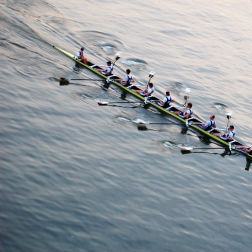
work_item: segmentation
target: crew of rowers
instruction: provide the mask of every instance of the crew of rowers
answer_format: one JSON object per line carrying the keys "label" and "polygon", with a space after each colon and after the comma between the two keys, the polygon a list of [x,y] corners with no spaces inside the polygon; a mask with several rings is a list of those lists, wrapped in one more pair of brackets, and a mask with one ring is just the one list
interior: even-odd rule
{"label": "crew of rowers", "polygon": [[[228,127],[226,134],[222,132],[211,133],[214,135],[225,141],[230,142],[234,141],[235,132],[233,124]],[[130,88],[132,84],[136,81],[131,74],[131,70],[126,68],[126,75],[124,79],[118,79],[117,81],[124,86]],[[211,115],[208,121],[204,124],[200,123],[200,124],[196,123],[200,128],[206,131],[210,131],[216,128],[215,115]],[[190,119],[193,113],[192,108],[192,103],[188,102],[185,111],[174,111],[175,114],[184,119]],[[171,96],[169,91],[166,91],[165,98],[164,96],[163,100],[156,101],[157,105],[158,105],[164,108],[169,108],[174,100]],[[148,82],[147,88],[140,90],[136,90],[137,93],[144,97],[151,97],[155,90],[152,82]],[[97,69],[98,71],[107,76],[112,75],[113,65],[111,61],[107,61],[107,67],[104,69]],[[84,55],[84,48],[83,46],[77,54],[77,59],[85,64],[89,63],[87,59]],[[252,146],[248,147],[242,145],[235,147],[245,151],[250,154],[252,154]]]}
{"label": "crew of rowers", "polygon": [[[221,132],[211,133],[214,135],[218,137],[227,142],[231,142],[234,141],[235,133],[234,126],[230,125],[228,128],[226,133]],[[210,131],[216,128],[215,115],[211,115],[206,123],[201,123],[197,125],[202,129],[206,131]],[[190,119],[193,113],[192,108],[192,103],[188,101],[185,111],[174,111],[175,114],[184,119]],[[158,105],[164,108],[168,108],[170,107],[172,102],[176,102],[175,101],[171,96],[169,91],[166,91],[165,97],[163,99],[156,102],[157,104]],[[149,82],[147,88],[142,90],[137,90],[135,91],[144,97],[151,97],[151,96],[155,90],[152,82]],[[121,84],[127,87],[131,87],[131,82],[134,82],[130,69],[126,69],[126,76],[124,80],[120,80]],[[250,154],[252,154],[252,146],[248,148],[244,146],[240,145],[242,146],[236,146],[236,148],[239,148],[245,151]]]}

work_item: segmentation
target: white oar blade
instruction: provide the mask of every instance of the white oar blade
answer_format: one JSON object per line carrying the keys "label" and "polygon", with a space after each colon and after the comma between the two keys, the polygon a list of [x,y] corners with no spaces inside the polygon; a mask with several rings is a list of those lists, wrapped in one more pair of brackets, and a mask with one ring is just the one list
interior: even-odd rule
{"label": "white oar blade", "polygon": [[178,146],[181,150],[182,151],[190,151],[194,149],[192,146],[184,146],[178,145]]}
{"label": "white oar blade", "polygon": [[117,52],[115,56],[115,62],[119,60],[121,56],[120,57],[121,53],[122,52]]}
{"label": "white oar blade", "polygon": [[98,105],[99,105],[103,106],[108,105],[109,102],[105,101],[98,101]]}
{"label": "white oar blade", "polygon": [[232,111],[228,111],[226,114],[226,116],[231,116],[232,115]]}
{"label": "white oar blade", "polygon": [[149,73],[149,77],[152,78],[154,77],[155,73],[156,72],[152,71]]}
{"label": "white oar blade", "polygon": [[135,123],[138,124],[147,124],[149,123],[144,121],[144,120],[138,118],[132,121]]}

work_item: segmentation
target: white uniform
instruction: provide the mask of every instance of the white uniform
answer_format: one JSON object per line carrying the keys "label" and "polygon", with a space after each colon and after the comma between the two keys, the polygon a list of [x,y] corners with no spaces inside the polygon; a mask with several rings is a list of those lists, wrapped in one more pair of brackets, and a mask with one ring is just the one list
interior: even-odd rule
{"label": "white uniform", "polygon": [[114,66],[108,66],[106,69],[106,72],[104,71],[105,72],[101,72],[103,73],[101,74],[112,75],[113,67]]}
{"label": "white uniform", "polygon": [[209,120],[205,125],[206,128],[216,127],[216,122],[213,120]]}
{"label": "white uniform", "polygon": [[185,118],[185,115],[188,114],[189,114],[189,119],[193,113],[192,109],[187,109],[186,112],[182,112],[179,116],[183,118]]}
{"label": "white uniform", "polygon": [[84,51],[78,51],[76,55],[77,55],[77,59],[80,60],[84,57]]}
{"label": "white uniform", "polygon": [[154,87],[150,88],[151,87],[148,87],[147,91],[147,95],[145,92],[141,92],[140,95],[146,97],[144,96],[149,96],[155,91]]}
{"label": "white uniform", "polygon": [[235,132],[233,131],[229,131],[227,135],[228,138],[234,138],[235,134]]}
{"label": "white uniform", "polygon": [[169,107],[172,100],[173,100],[171,96],[165,96],[162,101],[163,101],[163,104],[159,102],[158,101],[158,105],[164,107],[165,108]]}
{"label": "white uniform", "polygon": [[235,131],[234,130],[232,131],[229,130],[227,134],[225,134],[219,138],[221,138],[221,139],[226,141],[227,140],[230,138],[233,139],[235,135]]}
{"label": "white uniform", "polygon": [[125,80],[126,82],[131,81],[133,77],[131,76],[133,75],[128,74],[130,75],[126,75]]}
{"label": "white uniform", "polygon": [[121,84],[128,86],[129,86],[133,78],[132,75],[128,74],[128,76],[127,74],[124,80],[125,83],[121,82]]}
{"label": "white uniform", "polygon": [[147,91],[147,92],[150,96],[155,90],[154,87],[150,88],[150,86]]}
{"label": "white uniform", "polygon": [[163,98],[163,102],[165,102],[163,103],[170,102],[172,101],[172,97],[170,96],[166,96]]}

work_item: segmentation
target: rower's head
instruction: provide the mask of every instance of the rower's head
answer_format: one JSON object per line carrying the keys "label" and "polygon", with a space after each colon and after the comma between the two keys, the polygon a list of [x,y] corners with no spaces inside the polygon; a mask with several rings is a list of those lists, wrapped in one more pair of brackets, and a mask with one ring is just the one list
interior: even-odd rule
{"label": "rower's head", "polygon": [[233,131],[234,130],[234,126],[232,125],[230,125],[229,128],[230,131]]}
{"label": "rower's head", "polygon": [[80,47],[82,48],[79,50],[84,51],[84,47]]}
{"label": "rower's head", "polygon": [[112,62],[111,64],[111,61],[107,61],[107,65],[110,66],[111,66]]}
{"label": "rower's head", "polygon": [[166,96],[170,96],[170,92],[168,91],[166,91]]}
{"label": "rower's head", "polygon": [[153,88],[153,83],[150,82],[149,85],[150,88]]}
{"label": "rower's head", "polygon": [[126,74],[130,74],[131,72],[131,70],[130,69],[126,69]]}
{"label": "rower's head", "polygon": [[192,103],[189,102],[187,105],[187,108],[192,108]]}
{"label": "rower's head", "polygon": [[215,115],[211,115],[210,118],[210,120],[214,120],[215,119]]}

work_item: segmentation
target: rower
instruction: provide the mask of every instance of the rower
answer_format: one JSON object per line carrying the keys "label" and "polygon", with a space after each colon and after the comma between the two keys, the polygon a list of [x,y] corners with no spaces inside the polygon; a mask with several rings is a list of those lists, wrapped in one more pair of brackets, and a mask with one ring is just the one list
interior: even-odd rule
{"label": "rower", "polygon": [[126,69],[126,75],[124,80],[120,79],[119,81],[121,82],[119,83],[127,87],[131,85],[131,83],[134,83],[135,81],[133,78],[132,74],[131,76],[131,71],[130,69]]}
{"label": "rower", "polygon": [[81,47],[80,51],[77,52],[77,60],[81,61],[82,63],[87,64],[88,62],[87,58],[85,57],[84,56],[84,47]]}
{"label": "rower", "polygon": [[168,108],[169,107],[171,102],[174,102],[174,99],[170,96],[170,92],[168,91],[166,91],[166,94],[163,100],[158,101],[157,104],[158,105],[164,108]]}
{"label": "rower", "polygon": [[252,154],[252,146],[248,148],[247,149],[248,153],[251,154]]}
{"label": "rower", "polygon": [[247,148],[246,147],[246,151],[249,153],[247,154],[252,154],[252,146],[251,146]]}
{"label": "rower", "polygon": [[247,147],[243,145],[239,145],[235,147],[237,148],[235,149],[240,149],[245,151],[249,154],[252,154],[252,146],[248,147]]}
{"label": "rower", "polygon": [[96,70],[102,73],[102,74],[108,76],[112,75],[113,67],[113,65],[111,61],[107,61],[107,68],[105,69],[98,69]]}
{"label": "rower", "polygon": [[215,119],[215,115],[211,115],[209,119],[209,121],[208,121],[204,124],[199,124],[199,127],[204,130],[207,131],[212,130],[210,129],[216,128],[216,123],[214,119]]}
{"label": "rower", "polygon": [[137,90],[135,91],[141,95],[141,96],[146,97],[150,97],[153,93],[155,91],[153,83],[149,82],[147,88],[143,90]]}
{"label": "rower", "polygon": [[233,141],[234,139],[235,134],[234,127],[233,125],[230,125],[228,129],[228,132],[224,134],[222,133],[223,132],[213,133],[214,135],[219,137],[223,140],[229,142]]}
{"label": "rower", "polygon": [[186,111],[182,112],[183,111],[175,111],[174,113],[180,117],[184,119],[189,119],[192,115],[193,114],[192,107],[192,103],[188,102],[190,103],[187,104]]}

